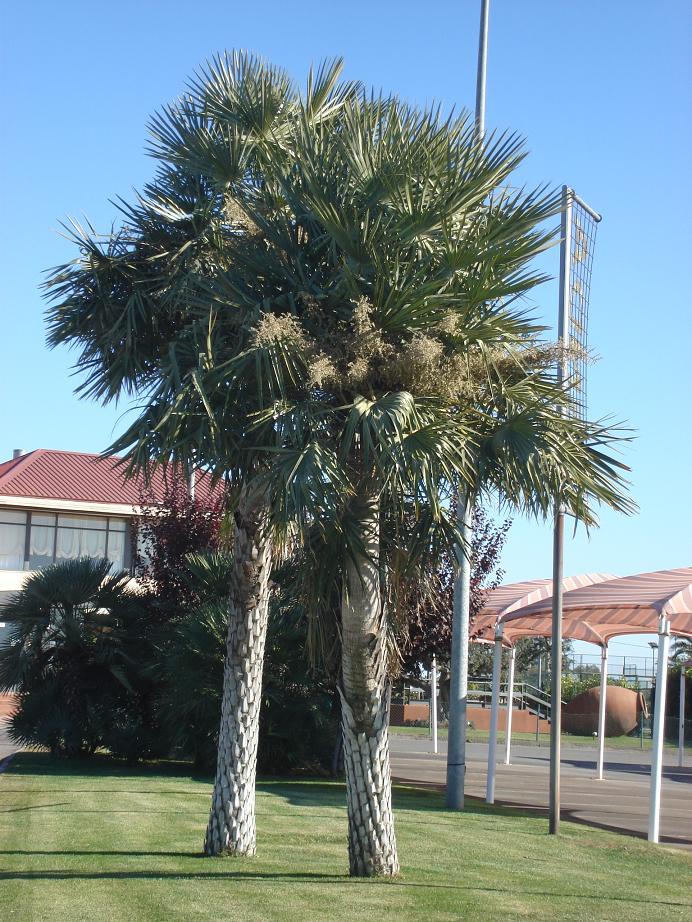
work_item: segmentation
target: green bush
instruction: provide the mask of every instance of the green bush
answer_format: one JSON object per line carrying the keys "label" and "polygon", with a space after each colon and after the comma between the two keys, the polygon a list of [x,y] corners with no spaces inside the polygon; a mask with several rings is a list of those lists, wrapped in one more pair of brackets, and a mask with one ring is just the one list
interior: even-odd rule
{"label": "green bush", "polygon": [[[563,675],[562,679],[561,692],[562,702],[567,703],[583,692],[591,688],[600,686],[600,676],[597,672],[579,677],[569,674]],[[625,679],[618,679],[608,678],[608,685],[623,687],[635,691],[640,691],[638,683],[629,681]],[[544,687],[545,693],[549,695],[551,689],[549,680]]]}
{"label": "green bush", "polygon": [[[225,599],[229,576],[230,560],[214,555],[193,555],[189,560],[191,577],[196,586],[195,601],[184,617],[176,623],[159,648],[160,661],[156,670],[160,680],[157,713],[164,739],[176,755],[192,759],[199,768],[211,768],[215,765],[221,703],[228,613]],[[259,770],[266,773],[284,773],[304,770],[321,771],[329,765],[336,733],[336,722],[333,713],[333,694],[328,684],[310,671],[305,648],[307,631],[304,621],[296,609],[282,607],[279,597],[272,601],[265,653],[258,758]]]}
{"label": "green bush", "polygon": [[[128,576],[110,574],[108,562],[84,559],[62,563],[35,573],[2,612],[10,627],[8,640],[0,652],[0,690],[16,692],[19,703],[8,724],[11,737],[23,746],[48,748],[55,756],[88,756],[101,747],[129,761],[169,754],[192,759],[198,768],[214,768],[219,726],[228,617],[227,590],[231,561],[220,553],[191,555],[188,562],[189,607],[168,612],[168,620],[163,621],[161,599],[130,590]],[[322,771],[329,765],[337,730],[333,688],[309,669],[306,648],[307,629],[298,609],[283,607],[279,596],[272,602],[265,660],[258,763],[262,772]]]}

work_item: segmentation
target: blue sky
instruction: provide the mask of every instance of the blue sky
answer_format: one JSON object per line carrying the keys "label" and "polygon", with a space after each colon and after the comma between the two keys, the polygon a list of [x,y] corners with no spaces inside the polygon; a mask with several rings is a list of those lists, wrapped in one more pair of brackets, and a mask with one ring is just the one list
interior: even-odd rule
{"label": "blue sky", "polygon": [[[446,107],[474,106],[479,0],[448,2],[234,2],[163,0],[120,0],[116,3],[34,1],[0,4],[0,83],[6,131],[0,155],[3,203],[0,230],[4,266],[0,363],[3,384],[0,458],[10,457],[13,447],[100,451],[122,427],[122,408],[103,408],[75,398],[67,351],[46,351],[39,284],[44,270],[72,257],[71,247],[57,234],[61,219],[86,216],[103,231],[117,216],[108,199],[128,194],[151,176],[152,164],[144,153],[147,117],[184,89],[186,79],[209,56],[225,48],[250,48],[302,78],[312,60],[343,54],[347,75],[421,103],[439,101]],[[619,574],[690,565],[690,456],[690,254],[692,250],[687,187],[690,167],[692,4],[687,0],[584,0],[578,4],[545,0],[491,0],[487,128],[512,128],[526,137],[531,154],[522,170],[525,182],[568,183],[605,216],[598,235],[592,292],[590,344],[602,359],[590,370],[589,397],[592,416],[612,414],[636,429],[636,439],[624,451],[640,513],[630,520],[604,512],[601,530],[567,540],[565,572],[599,571]],[[518,520],[512,529],[502,561],[509,581],[550,575],[551,529]],[[536,314],[553,325],[557,314],[555,285],[547,285],[535,295]],[[633,654],[644,649],[630,639],[617,650]],[[557,250],[546,263],[557,272]]]}

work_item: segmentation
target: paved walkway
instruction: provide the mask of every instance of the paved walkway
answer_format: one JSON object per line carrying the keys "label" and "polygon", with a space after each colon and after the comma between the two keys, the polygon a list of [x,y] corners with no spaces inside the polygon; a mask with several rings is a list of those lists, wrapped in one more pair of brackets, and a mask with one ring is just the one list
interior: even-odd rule
{"label": "paved walkway", "polygon": [[[583,748],[568,748],[563,745],[561,780],[562,818],[612,830],[646,837],[648,825],[650,754],[636,750],[606,750],[603,782],[596,779],[594,752]],[[504,747],[498,747],[499,762],[496,773],[495,798],[498,804],[533,808],[547,814],[549,791],[549,748],[516,745],[512,751],[512,766],[504,765]],[[661,842],[692,849],[692,765],[681,769],[674,767],[677,753],[673,753],[664,762],[661,815]],[[446,772],[446,741],[440,741],[440,754],[432,755],[430,740],[393,735],[390,739],[393,777],[397,780],[444,786]],[[466,790],[470,797],[485,799],[487,756],[487,743],[467,743]]]}

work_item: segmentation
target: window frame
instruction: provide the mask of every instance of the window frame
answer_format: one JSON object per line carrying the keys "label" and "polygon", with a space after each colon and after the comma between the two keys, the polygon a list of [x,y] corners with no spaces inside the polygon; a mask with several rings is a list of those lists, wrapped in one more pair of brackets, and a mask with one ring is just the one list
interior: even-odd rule
{"label": "window frame", "polygon": [[[133,532],[133,518],[94,512],[86,513],[57,509],[53,510],[40,507],[16,507],[3,504],[0,508],[0,527],[4,524],[22,524],[20,523],[2,523],[2,510],[15,513],[23,513],[25,517],[24,555],[22,572],[36,572],[46,566],[53,565],[60,561],[56,560],[58,533],[59,527],[79,531],[79,527],[72,525],[59,525],[58,521],[61,516],[67,516],[72,518],[105,520],[105,528],[96,528],[91,530],[104,532],[106,536],[105,552],[108,559],[110,533],[124,535],[123,560],[122,570],[131,575],[133,574],[133,557],[131,545],[131,539]],[[52,553],[52,561],[33,570],[31,566],[31,535],[33,515],[52,516],[54,520],[53,524],[41,523],[41,527],[53,528]],[[111,528],[111,520],[124,523],[124,529]]]}

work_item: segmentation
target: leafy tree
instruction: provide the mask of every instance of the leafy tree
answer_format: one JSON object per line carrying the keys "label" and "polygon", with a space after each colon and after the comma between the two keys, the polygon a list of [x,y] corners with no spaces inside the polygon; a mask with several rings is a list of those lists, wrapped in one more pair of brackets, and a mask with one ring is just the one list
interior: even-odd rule
{"label": "leafy tree", "polygon": [[[581,520],[595,522],[593,500],[627,510],[619,463],[607,453],[615,435],[608,427],[569,416],[570,394],[557,381],[539,331],[518,302],[543,279],[529,264],[555,237],[543,224],[559,209],[559,194],[508,185],[525,152],[515,136],[490,137],[478,144],[471,118],[443,119],[438,111],[418,111],[394,98],[376,99],[337,85],[338,68],[323,69],[301,98],[279,72],[224,57],[192,84],[185,98],[153,121],[154,149],[163,171],[143,203],[128,212],[130,227],[103,245],[82,234],[83,259],[54,276],[51,342],[78,343],[90,393],[108,399],[128,387],[146,392],[145,410],[119,442],[135,465],[162,458],[195,459],[237,479],[233,583],[217,776],[206,851],[254,852],[254,758],[260,683],[269,601],[269,571],[278,556],[276,538],[300,540],[307,565],[300,569],[308,614],[323,621],[322,634],[340,637],[340,686],[347,783],[350,867],[353,874],[393,874],[399,870],[391,804],[388,744],[389,642],[401,560],[410,574],[426,572],[427,559],[460,538],[448,511],[452,484],[496,489],[507,502],[538,514],[549,514],[556,499]],[[149,247],[163,223],[178,243]]]}
{"label": "leafy tree", "polygon": [[[517,681],[525,680],[529,675],[537,670],[538,657],[542,657],[546,668],[549,662],[550,648],[551,643],[549,638],[543,637],[522,638],[516,642],[515,665],[515,676]],[[469,663],[469,673],[474,676],[490,676],[492,672],[493,648],[491,644],[472,644],[470,648]],[[571,664],[572,641],[566,638],[563,642],[563,670],[567,670]],[[547,680],[547,671],[543,672],[543,686]]]}
{"label": "leafy tree", "polygon": [[[432,563],[434,570],[426,579],[410,578],[399,594],[397,618],[401,625],[402,636],[399,643],[402,653],[402,668],[406,675],[420,678],[422,669],[429,669],[433,656],[437,656],[438,664],[443,670],[449,663],[452,634],[452,603],[456,573],[455,558],[449,548],[445,547]],[[471,549],[472,570],[471,577],[471,623],[483,607],[487,594],[501,583],[503,574],[499,566],[500,555],[510,524],[509,520],[496,527],[479,505],[474,511],[473,543]]]}
{"label": "leafy tree", "polygon": [[188,482],[180,473],[167,472],[161,496],[155,497],[150,489],[143,489],[140,501],[143,513],[138,522],[138,540],[144,554],[138,554],[136,572],[141,586],[151,597],[163,620],[174,617],[187,608],[195,597],[195,583],[190,578],[188,563],[189,554],[218,551],[224,542],[223,523],[225,496],[218,490],[216,496],[191,495]]}
{"label": "leafy tree", "polygon": [[[595,674],[585,675],[580,677],[569,674],[563,676],[562,683],[562,698],[563,702],[567,703],[588,689],[600,686],[600,673],[593,673]],[[608,679],[608,685],[621,687],[636,691],[640,690],[637,682],[631,682],[624,678],[616,679],[612,677]],[[549,694],[550,689],[550,680],[547,680],[546,687]]]}

